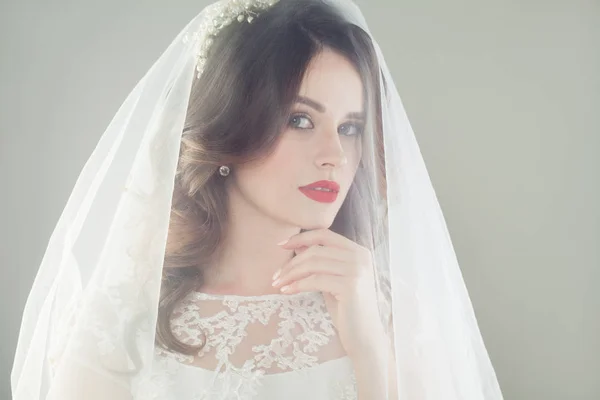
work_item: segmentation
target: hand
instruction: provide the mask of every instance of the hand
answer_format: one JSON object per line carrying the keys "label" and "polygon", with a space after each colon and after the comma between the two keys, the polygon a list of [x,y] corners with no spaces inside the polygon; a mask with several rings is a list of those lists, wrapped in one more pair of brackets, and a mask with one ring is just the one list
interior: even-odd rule
{"label": "hand", "polygon": [[369,250],[328,229],[320,229],[300,233],[291,237],[285,244],[280,244],[283,248],[296,250],[296,256],[274,274],[273,287],[280,287],[282,292],[289,294],[308,291],[319,291],[323,293],[327,309],[338,332],[341,343],[349,357],[354,360],[360,359],[384,346],[384,329],[379,315],[372,257]]}

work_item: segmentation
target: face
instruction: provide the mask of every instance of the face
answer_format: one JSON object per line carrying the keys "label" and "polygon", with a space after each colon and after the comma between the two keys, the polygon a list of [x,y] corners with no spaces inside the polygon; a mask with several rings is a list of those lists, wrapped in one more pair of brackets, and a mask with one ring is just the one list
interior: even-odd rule
{"label": "face", "polygon": [[[352,64],[339,53],[325,49],[311,61],[303,79],[296,102],[293,106],[287,124],[273,152],[268,156],[255,163],[237,166],[232,169],[230,196],[234,196],[267,217],[283,224],[309,230],[330,227],[345,198],[352,183],[361,158],[361,137],[364,125],[363,102],[363,88],[360,76]],[[338,194],[308,187],[318,181],[329,181],[315,186],[328,186],[329,190],[339,188]]]}

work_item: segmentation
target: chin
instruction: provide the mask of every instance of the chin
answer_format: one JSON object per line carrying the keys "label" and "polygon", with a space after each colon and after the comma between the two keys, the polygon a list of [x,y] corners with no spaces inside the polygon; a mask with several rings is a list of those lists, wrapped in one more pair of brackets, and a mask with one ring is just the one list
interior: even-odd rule
{"label": "chin", "polygon": [[329,218],[328,216],[324,218],[307,218],[301,221],[298,221],[298,225],[304,230],[329,229],[334,222],[334,217]]}

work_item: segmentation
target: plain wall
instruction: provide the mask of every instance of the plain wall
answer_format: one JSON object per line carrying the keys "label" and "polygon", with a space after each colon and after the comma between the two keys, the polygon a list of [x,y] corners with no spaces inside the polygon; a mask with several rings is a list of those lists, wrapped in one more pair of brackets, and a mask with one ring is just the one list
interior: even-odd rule
{"label": "plain wall", "polygon": [[[418,139],[445,215],[484,338],[506,399],[543,400],[600,399],[600,265],[600,51],[600,0],[482,1],[358,0],[390,67]],[[121,0],[4,1],[0,2],[0,245],[2,313],[0,398],[10,399],[9,378],[23,307],[49,238],[80,171],[114,113],[136,83],[186,23],[209,2],[198,0],[143,1]]]}

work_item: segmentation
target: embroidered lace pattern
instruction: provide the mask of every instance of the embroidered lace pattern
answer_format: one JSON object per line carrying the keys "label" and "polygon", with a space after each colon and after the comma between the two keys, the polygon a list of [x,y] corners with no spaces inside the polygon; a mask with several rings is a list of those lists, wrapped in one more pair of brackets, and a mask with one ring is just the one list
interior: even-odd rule
{"label": "embroidered lace pattern", "polygon": [[[196,355],[184,355],[157,348],[157,355],[161,358],[199,369],[202,373],[211,375],[209,387],[203,388],[194,399],[254,399],[266,376],[292,372],[299,377],[323,363],[340,359],[345,356],[321,293],[302,293],[291,295],[271,295],[252,297],[211,295],[195,291],[180,303],[173,315],[171,325],[176,337],[183,343],[201,348]],[[331,382],[333,399],[354,399],[356,391],[352,380]],[[236,394],[226,398],[225,393]]]}

